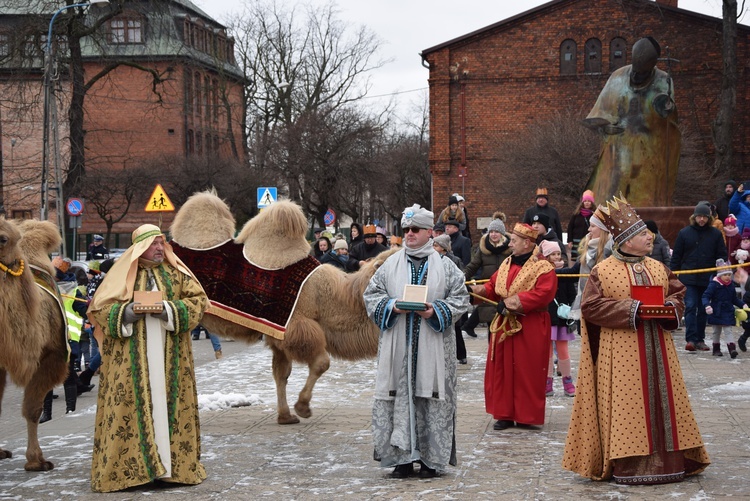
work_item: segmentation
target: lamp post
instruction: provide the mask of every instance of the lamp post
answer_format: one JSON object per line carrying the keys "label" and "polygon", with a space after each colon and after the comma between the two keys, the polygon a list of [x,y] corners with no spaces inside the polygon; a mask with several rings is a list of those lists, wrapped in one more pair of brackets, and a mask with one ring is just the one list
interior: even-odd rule
{"label": "lamp post", "polygon": [[98,4],[108,4],[110,0],[90,0],[86,2],[63,6],[54,13],[49,24],[46,42],[44,68],[43,139],[41,190],[40,219],[44,221],[48,219],[48,196],[49,188],[48,179],[49,175],[50,141],[51,115],[54,115],[55,122],[52,126],[55,132],[53,140],[55,152],[55,172],[56,178],[58,222],[63,239],[63,254],[65,254],[64,217],[62,213],[62,187],[59,164],[57,129],[57,117],[56,110],[51,109],[55,105],[53,84],[54,56],[52,52],[52,35],[54,23],[59,14],[69,9],[79,7],[86,7]]}

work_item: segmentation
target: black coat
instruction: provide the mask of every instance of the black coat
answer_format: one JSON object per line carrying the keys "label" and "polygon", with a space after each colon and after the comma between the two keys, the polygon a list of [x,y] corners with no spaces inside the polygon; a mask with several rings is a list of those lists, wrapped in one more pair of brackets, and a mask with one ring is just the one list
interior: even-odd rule
{"label": "black coat", "polygon": [[[557,317],[557,310],[558,304],[566,304],[571,307],[577,295],[576,285],[579,278],[569,277],[558,278],[558,287],[555,298],[549,305],[548,310],[551,320],[552,326],[567,326],[567,320]],[[555,273],[562,274],[575,274],[568,269],[557,269]]]}
{"label": "black coat", "polygon": [[451,252],[462,261],[463,265],[462,269],[470,263],[471,259],[471,241],[462,235],[460,231],[450,235],[451,241]]}
{"label": "black coat", "polygon": [[[672,271],[701,269],[715,267],[717,259],[727,259],[727,252],[722,233],[711,225],[709,221],[703,228],[695,223],[680,230],[676,239],[669,267]],[[686,285],[704,287],[708,286],[712,272],[685,274],[679,275],[680,281]]]}
{"label": "black coat", "polygon": [[553,207],[548,204],[542,208],[536,204],[532,207],[528,208],[525,212],[523,220],[524,223],[531,225],[533,221],[533,216],[537,214],[546,214],[549,218],[551,227],[559,237],[563,234],[563,230],[558,211]]}

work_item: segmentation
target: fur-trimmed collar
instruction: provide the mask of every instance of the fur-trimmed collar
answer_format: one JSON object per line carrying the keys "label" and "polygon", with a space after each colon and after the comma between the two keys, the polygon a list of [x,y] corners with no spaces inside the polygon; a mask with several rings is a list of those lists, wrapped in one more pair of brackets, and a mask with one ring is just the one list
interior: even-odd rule
{"label": "fur-trimmed collar", "polygon": [[[480,251],[485,255],[497,255],[501,254],[507,250],[510,239],[506,235],[502,235],[502,240],[498,245],[494,245],[489,239],[489,235],[485,234],[480,238],[479,247]],[[489,240],[489,246],[487,242],[488,242]]]}

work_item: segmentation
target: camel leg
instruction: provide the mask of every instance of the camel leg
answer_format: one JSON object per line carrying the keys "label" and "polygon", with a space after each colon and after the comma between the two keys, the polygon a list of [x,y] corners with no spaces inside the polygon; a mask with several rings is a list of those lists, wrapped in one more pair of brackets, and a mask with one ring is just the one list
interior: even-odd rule
{"label": "camel leg", "polygon": [[67,362],[63,359],[56,359],[59,357],[43,356],[40,364],[40,368],[25,387],[22,412],[27,424],[27,444],[26,457],[27,461],[24,467],[25,471],[48,471],[54,469],[54,464],[43,457],[38,438],[38,423],[42,410],[44,398],[48,391],[54,387],[56,381],[60,379],[59,375],[63,370],[67,370]]}
{"label": "camel leg", "polygon": [[299,423],[299,418],[291,413],[287,401],[287,396],[286,392],[288,379],[291,373],[292,367],[291,361],[282,350],[273,346],[271,348],[273,354],[272,363],[273,374],[276,385],[277,393],[277,410],[278,414],[277,421],[280,424],[294,424]]}
{"label": "camel leg", "polygon": [[311,417],[312,413],[310,407],[310,403],[312,396],[312,391],[317,381],[328,369],[330,365],[330,358],[327,352],[323,351],[313,358],[313,359],[308,365],[309,370],[308,377],[304,386],[299,395],[298,400],[294,407],[295,411],[300,417],[307,418]]}
{"label": "camel leg", "polygon": [[[1,408],[2,400],[6,383],[6,371],[0,368],[0,412]],[[0,449],[0,459],[12,458],[12,452],[7,450]]]}

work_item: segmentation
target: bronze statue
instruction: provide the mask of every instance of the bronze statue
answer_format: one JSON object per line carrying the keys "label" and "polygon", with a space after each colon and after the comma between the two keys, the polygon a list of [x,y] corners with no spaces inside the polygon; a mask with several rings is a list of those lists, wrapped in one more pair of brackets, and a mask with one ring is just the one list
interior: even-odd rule
{"label": "bronze statue", "polygon": [[678,166],[681,138],[677,123],[677,111],[675,106],[671,75],[655,67],[661,50],[658,42],[650,37],[637,40],[632,49],[632,63],[613,72],[599,96],[595,105],[584,121],[584,125],[601,133],[603,140],[600,156],[586,188],[593,190],[599,200],[621,194],[635,206],[671,206]]}

